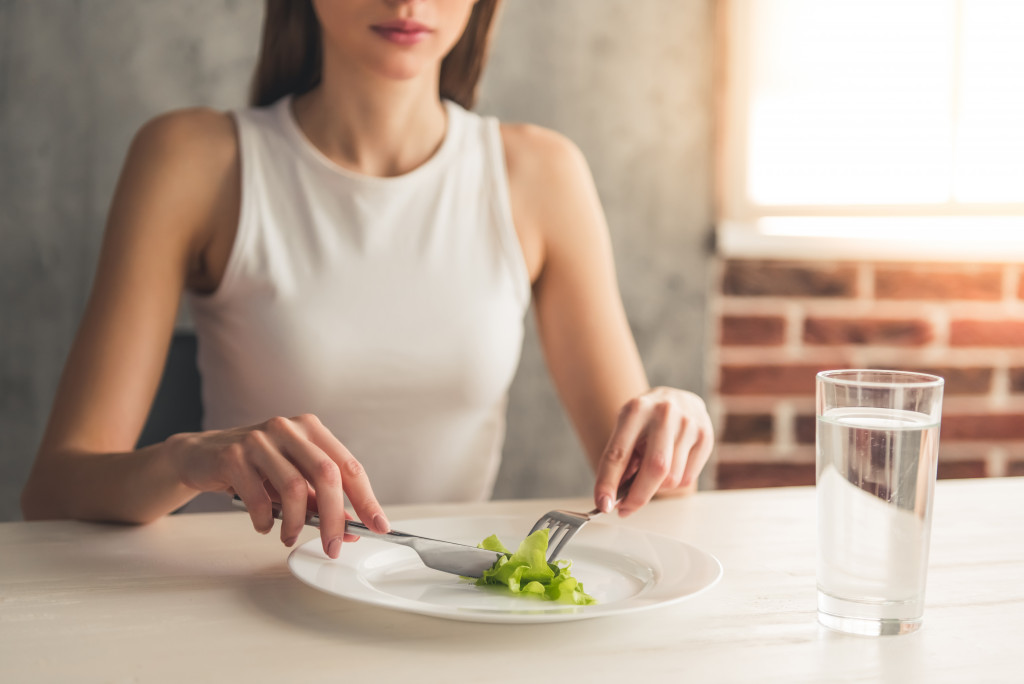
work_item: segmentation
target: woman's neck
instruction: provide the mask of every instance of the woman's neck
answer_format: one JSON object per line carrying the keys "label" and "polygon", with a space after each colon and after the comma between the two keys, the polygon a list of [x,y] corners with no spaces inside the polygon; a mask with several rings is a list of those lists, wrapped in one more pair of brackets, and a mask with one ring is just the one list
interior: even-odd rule
{"label": "woman's neck", "polygon": [[405,174],[426,162],[441,146],[447,127],[447,115],[438,95],[436,79],[413,79],[409,81],[367,83],[356,78],[330,78],[326,72],[322,83],[312,91],[296,98],[292,106],[297,123],[310,141],[328,158],[343,167],[364,175],[386,177]]}

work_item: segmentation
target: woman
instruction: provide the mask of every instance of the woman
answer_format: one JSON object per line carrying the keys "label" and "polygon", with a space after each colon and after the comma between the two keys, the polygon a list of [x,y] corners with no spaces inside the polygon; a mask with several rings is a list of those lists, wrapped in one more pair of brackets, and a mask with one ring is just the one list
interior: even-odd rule
{"label": "woman", "polygon": [[[490,495],[500,456],[507,391],[519,359],[523,317],[532,297],[551,375],[596,472],[595,502],[611,511],[620,482],[637,473],[619,514],[634,512],[658,493],[692,488],[712,449],[712,429],[703,402],[691,392],[649,387],[621,305],[605,221],[586,163],[569,140],[534,126],[502,124],[470,113],[498,0],[268,0],[263,42],[253,88],[253,108],[228,114],[206,110],[179,110],[145,124],[133,142],[114,198],[93,290],[61,381],[51,417],[22,501],[25,516],[147,522],[169,513],[204,491],[234,491],[246,502],[255,530],[272,529],[271,501],[282,506],[281,540],[292,546],[310,508],[319,510],[324,551],[336,558],[344,540],[345,496],[360,519],[378,532],[390,529],[381,502],[477,500]],[[204,396],[204,432],[174,435],[161,444],[133,449],[156,389],[182,292],[194,309]]]}

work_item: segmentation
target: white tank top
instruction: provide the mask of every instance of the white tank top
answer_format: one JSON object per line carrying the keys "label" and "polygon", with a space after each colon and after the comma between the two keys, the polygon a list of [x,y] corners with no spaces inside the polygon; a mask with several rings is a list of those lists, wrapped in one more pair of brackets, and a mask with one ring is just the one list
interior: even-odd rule
{"label": "white tank top", "polygon": [[214,294],[189,296],[197,334],[205,429],[216,429],[253,424],[274,416],[317,415],[365,467],[378,498],[385,504],[484,500],[491,495],[504,439],[507,392],[520,359],[524,317],[530,298],[529,279],[511,216],[499,123],[445,101],[449,125],[442,145],[430,160],[403,176],[384,178],[359,175],[335,165],[303,136],[286,97],[272,106],[235,112],[241,154],[242,196],[237,234],[222,282]]}

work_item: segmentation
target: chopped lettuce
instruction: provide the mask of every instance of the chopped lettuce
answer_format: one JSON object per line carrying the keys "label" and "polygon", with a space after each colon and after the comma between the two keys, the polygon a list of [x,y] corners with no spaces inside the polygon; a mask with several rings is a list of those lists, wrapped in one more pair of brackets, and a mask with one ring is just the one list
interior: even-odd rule
{"label": "chopped lettuce", "polygon": [[585,593],[582,583],[570,575],[571,561],[559,560],[554,563],[548,563],[545,558],[548,545],[549,529],[541,529],[528,536],[514,553],[508,550],[494,534],[481,542],[480,547],[505,554],[476,581],[476,585],[502,585],[515,594],[526,595],[573,605],[594,605],[597,600]]}

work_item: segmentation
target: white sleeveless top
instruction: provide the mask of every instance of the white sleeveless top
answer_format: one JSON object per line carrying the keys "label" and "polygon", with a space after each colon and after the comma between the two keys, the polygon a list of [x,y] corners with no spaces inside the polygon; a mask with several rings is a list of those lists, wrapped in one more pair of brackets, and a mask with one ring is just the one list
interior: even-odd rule
{"label": "white sleeveless top", "polygon": [[511,216],[499,123],[445,101],[449,124],[442,145],[430,160],[403,176],[384,178],[363,176],[344,169],[329,160],[305,138],[292,115],[289,97],[271,106],[235,112],[241,153],[242,195],[238,231],[221,285],[212,295],[190,295],[197,337],[206,430],[254,424],[275,416],[314,413],[362,463],[382,504],[486,500],[491,495],[504,439],[507,392],[519,361],[531,286]]}

